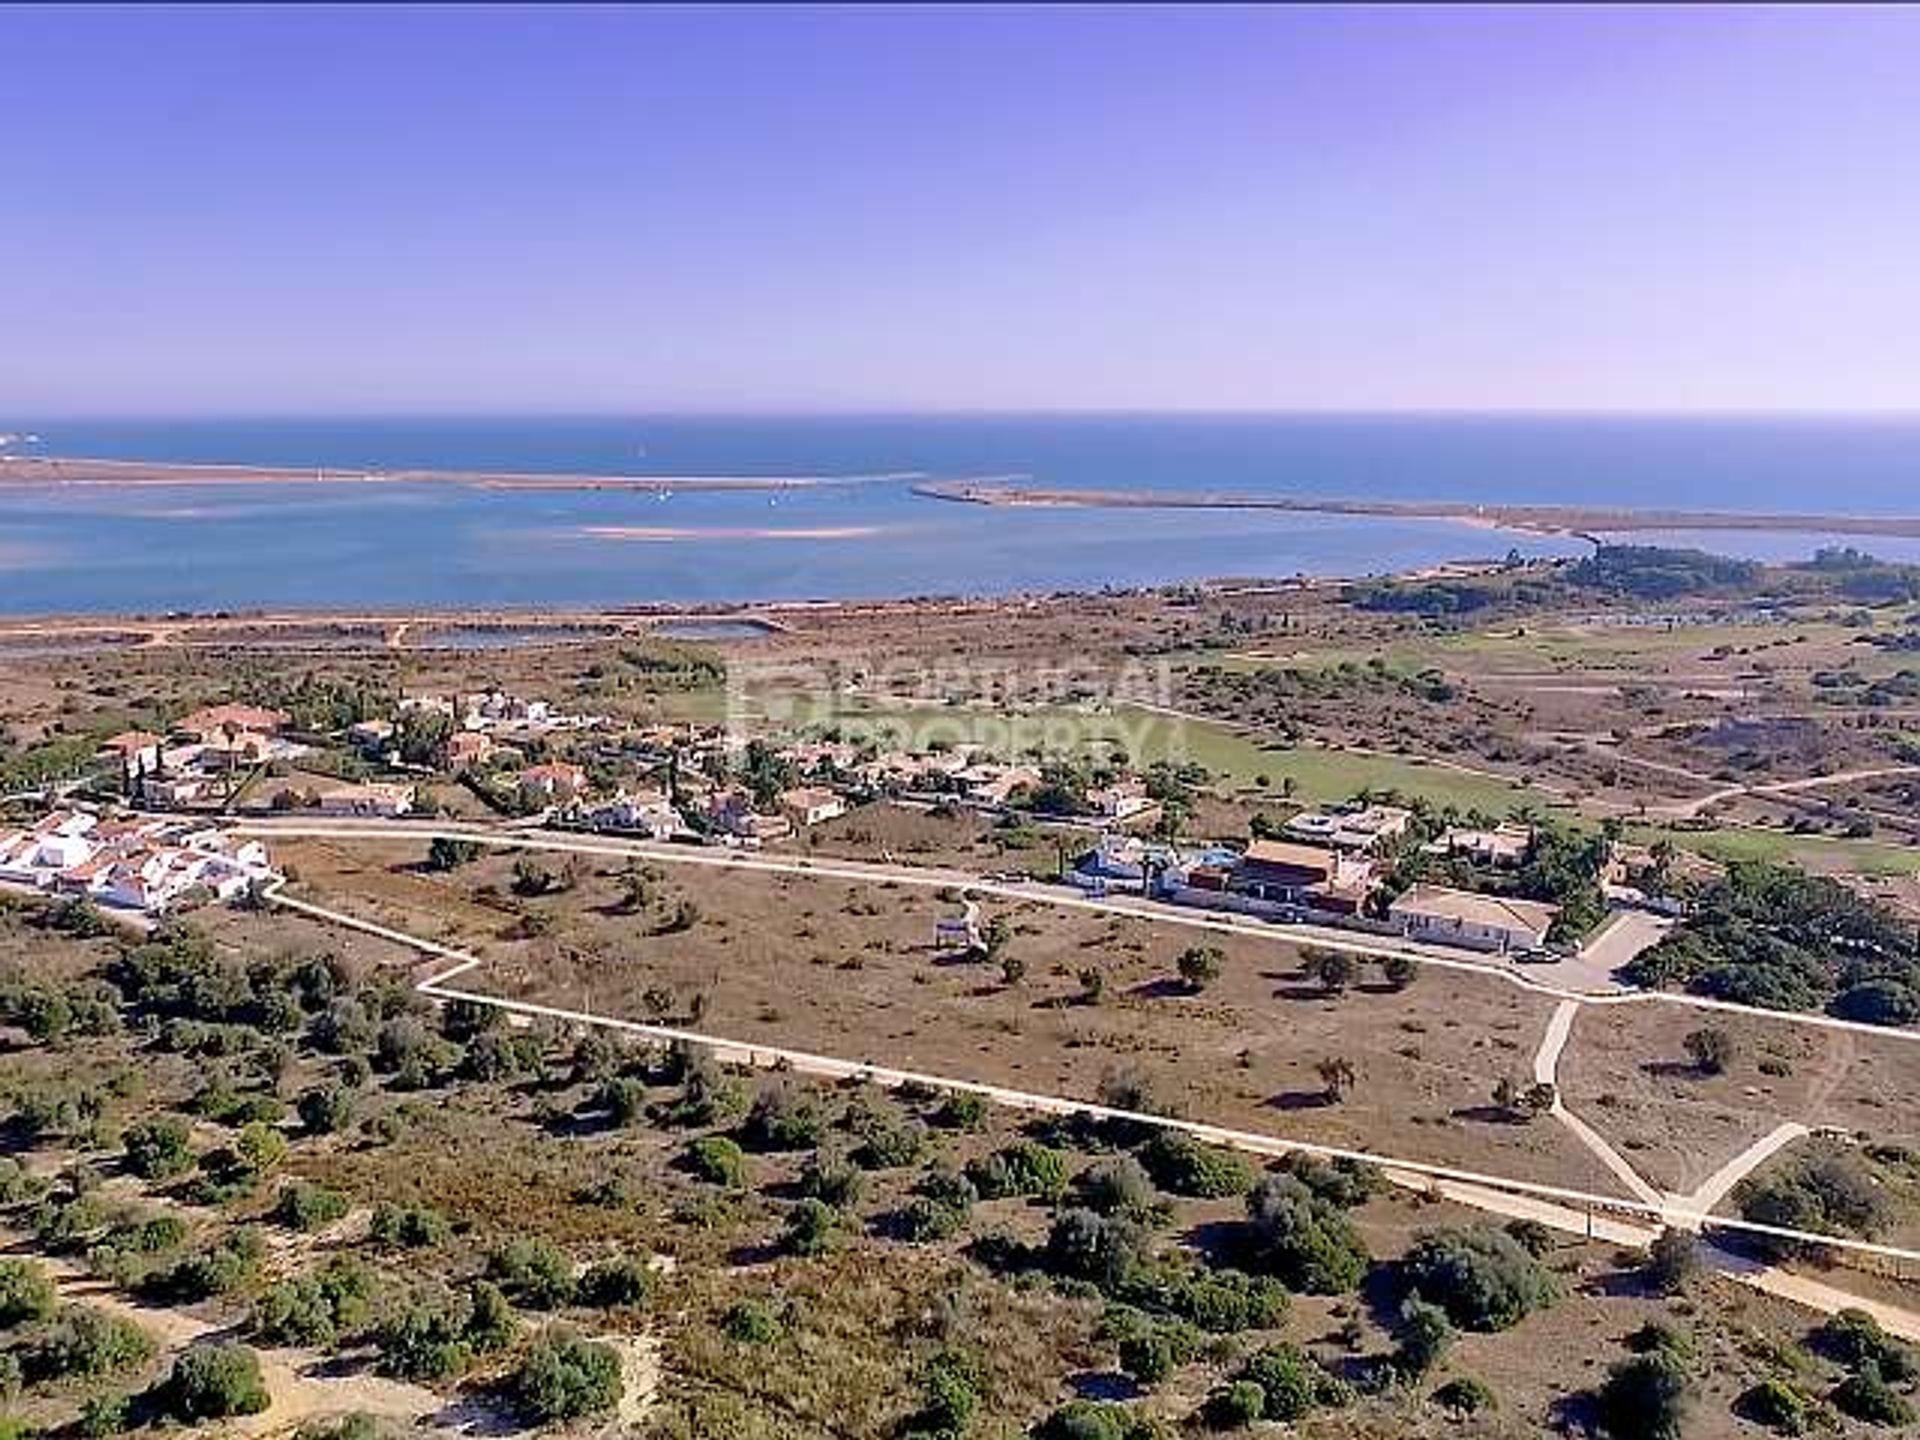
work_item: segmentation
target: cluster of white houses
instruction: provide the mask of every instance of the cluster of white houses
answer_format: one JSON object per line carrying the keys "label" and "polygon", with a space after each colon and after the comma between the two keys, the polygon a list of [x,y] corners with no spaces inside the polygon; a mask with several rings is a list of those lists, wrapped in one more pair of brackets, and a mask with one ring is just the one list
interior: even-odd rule
{"label": "cluster of white houses", "polygon": [[62,809],[50,812],[26,828],[0,831],[0,886],[46,894],[84,898],[111,908],[157,916],[176,908],[191,897],[221,901],[237,900],[255,886],[276,879],[264,844],[194,822],[147,816],[104,818],[86,810]]}

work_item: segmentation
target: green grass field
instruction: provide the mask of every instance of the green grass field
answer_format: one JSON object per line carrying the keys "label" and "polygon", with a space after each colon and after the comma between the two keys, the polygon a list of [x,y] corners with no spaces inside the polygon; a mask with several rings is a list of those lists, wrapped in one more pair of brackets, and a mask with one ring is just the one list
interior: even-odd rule
{"label": "green grass field", "polygon": [[1719,861],[1749,859],[1796,864],[1811,871],[1828,874],[1849,873],[1872,876],[1898,876],[1920,873],[1920,850],[1876,841],[1805,835],[1755,828],[1730,828],[1702,831],[1639,825],[1628,827],[1627,838],[1643,845],[1665,837],[1677,846]]}

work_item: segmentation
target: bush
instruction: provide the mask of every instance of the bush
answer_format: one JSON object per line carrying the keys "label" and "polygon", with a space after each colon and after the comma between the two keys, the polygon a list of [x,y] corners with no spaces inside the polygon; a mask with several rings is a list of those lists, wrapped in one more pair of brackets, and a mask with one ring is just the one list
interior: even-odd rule
{"label": "bush", "polygon": [[1178,972],[1190,991],[1197,994],[1218,978],[1223,968],[1225,957],[1223,950],[1213,946],[1197,946],[1183,949],[1176,962]]}
{"label": "bush", "polygon": [[1345,1387],[1310,1357],[1292,1345],[1280,1344],[1256,1352],[1246,1363],[1241,1378],[1254,1384],[1263,1394],[1262,1417],[1270,1421],[1291,1422],[1303,1418],[1316,1407],[1343,1403],[1348,1397]]}
{"label": "bush", "polygon": [[168,1269],[152,1272],[141,1284],[142,1291],[162,1301],[192,1303],[241,1290],[255,1279],[266,1247],[253,1229],[240,1229],[231,1232],[206,1249],[186,1257]]}
{"label": "bush", "polygon": [[88,1396],[81,1404],[78,1425],[79,1434],[87,1440],[102,1440],[106,1437],[120,1434],[133,1426],[131,1397],[119,1392]]}
{"label": "bush", "polygon": [[684,1151],[684,1162],[689,1173],[706,1182],[734,1189],[744,1188],[747,1181],[746,1158],[740,1146],[729,1138],[722,1136],[707,1136],[691,1142]]}
{"label": "bush", "polygon": [[653,1277],[643,1262],[628,1256],[602,1262],[589,1268],[582,1277],[578,1287],[581,1300],[587,1304],[604,1308],[640,1306],[646,1302],[653,1290]]}
{"label": "bush", "polygon": [[307,1131],[315,1135],[340,1133],[352,1125],[357,1107],[356,1098],[351,1090],[335,1085],[314,1088],[302,1093],[296,1104],[296,1112]]}
{"label": "bush", "polygon": [[169,1375],[157,1388],[153,1398],[158,1411],[186,1425],[263,1412],[270,1404],[255,1351],[243,1345],[225,1342],[193,1345],[177,1358]]}
{"label": "bush", "polygon": [[10,1329],[23,1323],[40,1320],[52,1313],[56,1298],[55,1288],[42,1265],[31,1259],[0,1258],[0,1329]]}
{"label": "bush", "polygon": [[1718,1075],[1724,1073],[1734,1061],[1736,1046],[1732,1036],[1723,1028],[1708,1026],[1690,1032],[1685,1038],[1684,1044],[1696,1068],[1706,1075]]}
{"label": "bush", "polygon": [[1854,1371],[1872,1365],[1884,1379],[1898,1383],[1920,1379],[1920,1359],[1912,1349],[1888,1334],[1871,1314],[1857,1309],[1847,1309],[1839,1312],[1816,1328],[1809,1340],[1817,1352]]}
{"label": "bush", "polygon": [[1286,1157],[1281,1166],[1283,1172],[1296,1178],[1319,1198],[1346,1211],[1357,1208],[1381,1193],[1386,1184],[1379,1168],[1367,1162],[1345,1159],[1325,1160],[1312,1155],[1297,1152]]}
{"label": "bush", "polygon": [[879,1170],[900,1168],[912,1164],[920,1157],[925,1141],[925,1129],[916,1121],[885,1111],[877,1111],[864,1118],[859,1128],[861,1139],[853,1154],[855,1163],[866,1169]]}
{"label": "bush", "polygon": [[253,1321],[255,1333],[267,1344],[331,1349],[338,1342],[365,1329],[371,1317],[374,1280],[371,1271],[351,1258],[337,1257],[307,1275],[278,1282],[266,1290],[255,1307]]}
{"label": "bush", "polygon": [[1103,1215],[1147,1219],[1156,1213],[1160,1202],[1153,1183],[1138,1161],[1129,1156],[1122,1155],[1095,1162],[1076,1177],[1073,1184],[1074,1201],[1078,1205]]}
{"label": "bush", "polygon": [[800,1193],[804,1196],[822,1201],[843,1212],[858,1204],[865,1187],[865,1178],[860,1169],[849,1163],[816,1154],[803,1165],[798,1181]]}
{"label": "bush", "polygon": [[1868,1364],[1841,1381],[1830,1397],[1834,1406],[1848,1416],[1869,1424],[1891,1428],[1905,1427],[1915,1422],[1915,1407],[1888,1383],[1875,1366]]}
{"label": "bush", "polygon": [[130,1126],[124,1137],[126,1169],[131,1173],[145,1180],[164,1180],[183,1174],[195,1164],[185,1123],[171,1117],[157,1117]]}
{"label": "bush", "polygon": [[1178,1131],[1158,1130],[1139,1151],[1140,1160],[1156,1185],[1169,1193],[1190,1198],[1222,1198],[1245,1193],[1253,1181],[1253,1171],[1245,1159],[1235,1153],[1206,1144]]}
{"label": "bush", "polygon": [[1153,1425],[1119,1404],[1077,1399],[1054,1411],[1033,1428],[1030,1434],[1033,1440],[1151,1440],[1158,1433]]}
{"label": "bush", "polygon": [[980,1403],[983,1380],[978,1364],[966,1353],[948,1348],[936,1352],[919,1367],[916,1382],[922,1397],[922,1405],[906,1426],[908,1436],[936,1440],[961,1436],[969,1426]]}
{"label": "bush", "polygon": [[1274,1175],[1262,1180],[1247,1196],[1249,1251],[1255,1264],[1285,1281],[1291,1288],[1317,1294],[1341,1294],[1352,1290],[1364,1275],[1369,1259],[1365,1246],[1343,1211],[1316,1194],[1293,1175]]}
{"label": "bush", "polygon": [[982,1096],[969,1092],[956,1092],[948,1096],[934,1116],[934,1123],[942,1128],[971,1131],[980,1128],[985,1122],[987,1103]]}
{"label": "bush", "polygon": [[383,1373],[405,1380],[428,1382],[446,1379],[462,1373],[471,1362],[475,1347],[467,1334],[471,1310],[444,1296],[415,1296],[390,1311],[375,1330],[374,1340],[378,1353],[378,1367]]}
{"label": "bush", "polygon": [[388,1250],[432,1248],[444,1244],[451,1234],[451,1223],[438,1211],[428,1206],[383,1203],[375,1209],[370,1228],[370,1237],[375,1245]]}
{"label": "bush", "polygon": [[1203,1417],[1207,1425],[1214,1430],[1227,1431],[1247,1428],[1261,1419],[1265,1411],[1266,1397],[1260,1385],[1251,1381],[1240,1380],[1218,1388],[1209,1395],[1203,1407]]}
{"label": "bush", "polygon": [[1599,1414],[1607,1433],[1619,1440],[1680,1440],[1693,1399],[1694,1389],[1688,1364],[1669,1352],[1656,1350],[1616,1365],[1597,1397]]}
{"label": "bush", "polygon": [[143,1364],[153,1355],[153,1343],[142,1328],[131,1321],[103,1311],[77,1305],[66,1308],[34,1335],[21,1351],[21,1365],[26,1378],[35,1382],[73,1377],[95,1378],[123,1372]]}
{"label": "bush", "polygon": [[1666,1228],[1652,1243],[1644,1273],[1649,1284],[1659,1295],[1672,1296],[1682,1293],[1703,1267],[1698,1236],[1694,1233],[1676,1228]]}
{"label": "bush", "polygon": [[819,1143],[823,1124],[818,1105],[812,1096],[784,1082],[775,1082],[762,1089],[742,1125],[742,1139],[749,1148],[765,1151],[791,1151],[813,1148]]}
{"label": "bush", "polygon": [[305,1181],[296,1181],[282,1187],[272,1213],[274,1221],[287,1228],[301,1232],[309,1232],[323,1228],[343,1218],[350,1208],[347,1197],[338,1191]]}
{"label": "bush", "polygon": [[1454,1414],[1468,1416],[1497,1408],[1497,1400],[1490,1388],[1483,1382],[1473,1377],[1458,1377],[1439,1388],[1432,1397],[1435,1404]]}
{"label": "bush", "polygon": [[838,1243],[840,1231],[839,1212],[821,1200],[809,1198],[802,1200],[789,1211],[785,1224],[782,1243],[787,1253],[808,1257],[826,1253]]}
{"label": "bush", "polygon": [[1749,1388],[1735,1401],[1734,1410],[1742,1418],[1783,1435],[1796,1436],[1806,1433],[1818,1413],[1814,1401],[1790,1384],[1777,1378],[1770,1378]]}
{"label": "bush", "polygon": [[1550,1302],[1554,1295],[1553,1278],[1518,1241],[1501,1229],[1478,1227],[1468,1230],[1442,1231],[1422,1237],[1401,1262],[1401,1273],[1408,1290],[1444,1310],[1451,1322],[1464,1329],[1487,1332],[1508,1329],[1534,1310]]}
{"label": "bush", "polygon": [[1104,1216],[1085,1208],[1068,1208],[1055,1217],[1045,1246],[1045,1264],[1052,1274],[1089,1282],[1107,1291],[1115,1290],[1132,1269],[1146,1258],[1150,1247],[1146,1231],[1133,1221],[1120,1217]]}
{"label": "bush", "polygon": [[1052,1200],[1064,1193],[1068,1177],[1068,1156],[1062,1151],[1024,1139],[968,1164],[964,1172],[981,1199],[986,1200],[1023,1196]]}
{"label": "bush", "polygon": [[1285,1287],[1272,1278],[1252,1275],[1235,1269],[1206,1267],[1183,1258],[1160,1257],[1135,1266],[1122,1280],[1113,1297],[1142,1310],[1179,1319],[1212,1334],[1231,1334],[1251,1330],[1277,1328],[1286,1316],[1290,1298]]}
{"label": "bush", "polygon": [[1454,1331],[1445,1311],[1415,1297],[1404,1303],[1394,1337],[1396,1342],[1394,1366],[1401,1374],[1410,1378],[1425,1377],[1439,1362],[1453,1341]]}
{"label": "bush", "polygon": [[754,1301],[740,1301],[733,1304],[722,1317],[721,1329],[728,1338],[740,1344],[767,1345],[775,1342],[782,1336],[783,1328],[778,1320],[765,1305]]}
{"label": "bush", "polygon": [[1168,1378],[1179,1365],[1178,1349],[1172,1337],[1157,1329],[1149,1329],[1124,1338],[1117,1349],[1120,1369],[1142,1388],[1151,1388]]}
{"label": "bush", "polygon": [[522,1239],[513,1241],[492,1253],[487,1261],[487,1273],[517,1305],[536,1310],[551,1310],[565,1307],[573,1302],[578,1288],[571,1259],[557,1247],[542,1239]]}
{"label": "bush", "polygon": [[556,1327],[537,1338],[511,1379],[510,1390],[519,1407],[537,1424],[552,1424],[604,1413],[616,1407],[623,1394],[620,1358],[611,1346],[582,1338],[571,1331]]}

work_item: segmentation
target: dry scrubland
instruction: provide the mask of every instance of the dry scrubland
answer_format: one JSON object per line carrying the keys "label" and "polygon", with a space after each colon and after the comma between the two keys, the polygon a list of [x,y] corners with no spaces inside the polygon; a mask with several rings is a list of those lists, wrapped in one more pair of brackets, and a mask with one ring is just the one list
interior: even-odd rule
{"label": "dry scrubland", "polygon": [[[459,980],[463,988],[636,1020],[664,1015],[684,1025],[695,994],[706,996],[698,1029],[735,1039],[1093,1101],[1110,1075],[1137,1075],[1168,1111],[1251,1131],[1614,1194],[1619,1184],[1565,1129],[1546,1120],[1517,1125],[1492,1112],[1491,1090],[1502,1076],[1525,1082],[1553,1005],[1506,984],[1425,969],[1405,992],[1390,992],[1369,968],[1346,994],[1330,997],[1303,974],[1293,946],[1026,903],[983,909],[1010,927],[1005,953],[1026,967],[1018,983],[1007,984],[997,964],[966,963],[933,949],[935,916],[958,913],[960,903],[920,889],[660,866],[647,913],[625,913],[622,863],[594,862],[571,892],[515,903],[552,921],[537,939],[502,939],[519,928],[514,914],[473,901],[477,888],[510,894],[513,861],[497,854],[445,876],[422,872],[419,847],[302,842],[285,847],[314,896],[348,911],[474,949],[487,963]],[[1175,960],[1188,945],[1219,943],[1226,956],[1220,978],[1196,996],[1178,980]],[[1318,1064],[1337,1056],[1353,1063],[1358,1083],[1343,1104],[1325,1105]],[[662,932],[681,897],[692,899],[702,918],[687,932]],[[1105,977],[1099,1003],[1085,1001],[1081,971]],[[650,989],[672,999],[666,1011],[646,1004]],[[544,855],[535,862],[558,873],[565,857]]]}
{"label": "dry scrubland", "polygon": [[[1785,1121],[1839,1129],[1881,1143],[1920,1146],[1920,1039],[1827,1029],[1766,1018],[1708,1013],[1675,1005],[1644,1003],[1582,1010],[1559,1066],[1563,1097],[1607,1136],[1653,1184],[1667,1191],[1690,1192],[1736,1153]],[[1732,1037],[1735,1058],[1723,1074],[1705,1075],[1690,1060],[1685,1037],[1708,1026]]]}

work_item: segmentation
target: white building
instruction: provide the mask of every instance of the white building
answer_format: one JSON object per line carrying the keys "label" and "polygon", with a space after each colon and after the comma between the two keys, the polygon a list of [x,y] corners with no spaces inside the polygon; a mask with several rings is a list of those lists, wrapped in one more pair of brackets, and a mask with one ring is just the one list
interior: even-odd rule
{"label": "white building", "polygon": [[1557,907],[1545,903],[1481,894],[1425,884],[1414,886],[1390,905],[1389,916],[1412,939],[1489,952],[1535,952],[1542,949],[1559,912]]}

